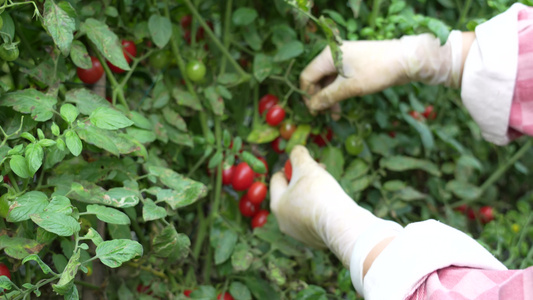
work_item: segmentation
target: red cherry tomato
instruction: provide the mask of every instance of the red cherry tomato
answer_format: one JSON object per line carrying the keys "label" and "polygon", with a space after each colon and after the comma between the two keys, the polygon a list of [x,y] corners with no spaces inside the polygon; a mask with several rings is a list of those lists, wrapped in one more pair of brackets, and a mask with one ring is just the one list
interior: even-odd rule
{"label": "red cherry tomato", "polygon": [[274,105],[274,106],[270,108],[267,112],[266,117],[266,121],[269,125],[273,126],[277,126],[278,125],[284,120],[285,116],[285,111],[282,107],[278,105]]}
{"label": "red cherry tomato", "polygon": [[[8,175],[5,175],[3,178],[4,183],[11,184],[11,182]],[[266,161],[265,164],[266,166]]]}
{"label": "red cherry tomato", "polygon": [[259,205],[254,205],[256,204],[251,203],[247,195],[248,194],[243,194],[239,202],[239,209],[242,215],[246,217],[252,217],[256,215],[256,213],[260,210]]}
{"label": "red cherry tomato", "polygon": [[396,132],[392,131],[391,130],[388,134],[391,138],[395,138],[396,136]]}
{"label": "red cherry tomato", "polygon": [[333,133],[332,129],[328,127],[326,130],[326,132],[321,133],[323,134],[316,135],[312,135],[312,141],[320,147],[327,145],[327,142],[331,141],[331,140],[333,137]]}
{"label": "red cherry tomato", "polygon": [[[127,40],[122,40],[121,45],[122,43],[124,57],[128,63],[128,65],[131,61],[130,55],[134,57],[136,57],[137,53],[137,49],[136,46],[133,41]],[[110,69],[115,73],[120,74],[125,72],[126,71],[120,68],[119,68],[112,64],[108,61],[106,61]]]}
{"label": "red cherry tomato", "polygon": [[235,168],[233,175],[232,182],[232,186],[234,190],[239,191],[243,191],[249,188],[253,183],[254,173],[251,167],[245,162],[240,162]]}
{"label": "red cherry tomato", "polygon": [[253,218],[251,222],[252,229],[253,228],[262,227],[267,221],[267,216],[268,218],[269,212],[266,210],[260,210]]}
{"label": "red cherry tomato", "polygon": [[262,114],[270,109],[270,108],[279,103],[279,98],[271,94],[265,94],[259,101],[259,107],[258,107],[260,115],[264,115]]}
{"label": "red cherry tomato", "polygon": [[289,140],[292,136],[295,131],[296,131],[297,127],[295,124],[289,121],[286,121],[282,123],[279,130],[280,132],[281,137],[286,140]]}
{"label": "red cherry tomato", "polygon": [[287,179],[287,181],[291,182],[290,181],[292,177],[292,165],[290,161],[291,160],[287,160],[284,166],[284,172]]}
{"label": "red cherry tomato", "polygon": [[494,220],[494,211],[493,207],[489,206],[484,206],[479,209],[479,211],[480,221],[484,224],[486,224]]}
{"label": "red cherry tomato", "polygon": [[232,183],[233,176],[234,174],[234,170],[235,170],[234,166],[229,166],[231,167],[222,170],[222,182],[224,185],[228,185]]}
{"label": "red cherry tomato", "polygon": [[190,15],[184,15],[180,20],[180,24],[183,29],[187,29],[191,26],[192,20],[192,16]]}
{"label": "red cherry tomato", "polygon": [[416,120],[421,120],[421,114],[417,111],[413,111],[415,110],[411,111],[410,110],[409,115]]}
{"label": "red cherry tomato", "polygon": [[434,120],[436,117],[436,111],[435,113],[434,108],[432,105],[428,105],[430,106],[427,106],[422,114],[426,119],[430,120]]}
{"label": "red cherry tomato", "polygon": [[463,204],[459,206],[454,208],[454,210],[459,212],[463,214],[467,211],[467,207],[468,208],[466,204]]}
{"label": "red cherry tomato", "polygon": [[150,290],[149,292],[150,288],[149,286],[146,286],[142,284],[138,284],[137,288],[136,289],[138,293],[142,294],[146,294],[151,295],[152,293]]}
{"label": "red cherry tomato", "polygon": [[226,292],[222,295],[223,294],[219,294],[217,297],[217,300],[234,300],[234,299],[231,295],[230,293]]}
{"label": "red cherry tomato", "polygon": [[11,274],[8,267],[4,264],[2,263],[0,263],[0,276],[7,276],[10,280],[11,278]]}
{"label": "red cherry tomato", "polygon": [[284,153],[284,150],[280,149],[280,144],[282,140],[282,139],[280,136],[273,141],[271,142],[271,146],[274,151],[280,154]]}
{"label": "red cherry tomato", "polygon": [[80,79],[83,82],[87,84],[93,84],[97,82],[102,76],[104,72],[104,70],[99,60],[95,57],[91,57],[92,65],[92,67],[88,69],[77,68],[77,74]]}
{"label": "red cherry tomato", "polygon": [[466,210],[466,214],[468,218],[468,219],[473,220],[477,219],[476,218],[476,215],[473,209],[469,207],[468,206]]}
{"label": "red cherry tomato", "polygon": [[249,200],[252,204],[259,205],[262,203],[266,196],[267,192],[267,187],[265,183],[261,182],[254,182],[250,187],[247,192],[247,196]]}
{"label": "red cherry tomato", "polygon": [[192,292],[192,290],[184,290],[183,294],[187,297],[189,297]]}

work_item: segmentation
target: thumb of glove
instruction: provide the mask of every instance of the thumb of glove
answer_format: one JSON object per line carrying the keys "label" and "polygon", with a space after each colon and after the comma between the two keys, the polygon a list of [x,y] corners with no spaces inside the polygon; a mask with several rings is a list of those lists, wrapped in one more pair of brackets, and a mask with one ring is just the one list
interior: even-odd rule
{"label": "thumb of glove", "polygon": [[278,209],[280,205],[280,200],[287,189],[288,188],[288,184],[287,180],[282,172],[276,172],[272,177],[270,183],[270,204],[271,210],[276,216],[278,213]]}

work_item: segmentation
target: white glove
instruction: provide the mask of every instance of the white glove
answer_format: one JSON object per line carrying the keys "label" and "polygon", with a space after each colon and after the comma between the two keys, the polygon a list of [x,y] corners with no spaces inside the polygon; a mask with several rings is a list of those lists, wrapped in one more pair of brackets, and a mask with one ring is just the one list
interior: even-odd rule
{"label": "white glove", "polygon": [[306,148],[302,146],[295,146],[290,155],[290,159],[292,166],[292,178],[289,185],[282,171],[278,172],[272,177],[270,185],[271,209],[278,221],[281,231],[310,246],[318,248],[328,247],[343,263],[346,267],[350,266],[350,262],[354,245],[358,237],[369,228],[380,224],[389,222],[378,218],[368,211],[357,205],[343,190],[336,180],[313,159]]}
{"label": "white glove", "polygon": [[440,47],[440,40],[429,34],[425,34],[414,36],[405,36],[398,40],[374,41],[344,41],[341,47],[343,54],[343,71],[346,77],[339,76],[330,84],[323,88],[321,82],[325,77],[337,74],[329,47],[323,50],[303,71],[300,76],[300,85],[302,89],[311,95],[311,99],[304,99],[308,107],[312,112],[329,108],[334,104],[350,97],[361,96],[377,92],[392,86],[404,84],[414,80],[433,85],[442,84],[456,88],[460,87],[462,64],[462,35],[460,31],[452,31],[445,45]]}

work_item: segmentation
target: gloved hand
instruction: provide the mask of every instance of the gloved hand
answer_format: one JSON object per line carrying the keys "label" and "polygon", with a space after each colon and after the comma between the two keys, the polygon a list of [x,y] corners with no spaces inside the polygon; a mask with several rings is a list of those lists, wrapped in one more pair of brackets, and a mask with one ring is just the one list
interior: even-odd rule
{"label": "gloved hand", "polygon": [[350,97],[361,96],[377,92],[392,86],[404,84],[414,80],[429,84],[442,84],[456,88],[460,86],[462,63],[462,36],[460,31],[453,31],[450,35],[446,44],[441,47],[439,39],[429,34],[403,37],[397,40],[375,41],[344,41],[341,47],[343,54],[343,71],[346,77],[339,76],[330,84],[324,87],[320,86],[324,78],[337,74],[329,47],[322,51],[303,71],[300,76],[300,87],[312,96],[310,99],[304,99],[309,109],[313,112],[329,108],[334,104]]}
{"label": "gloved hand", "polygon": [[292,167],[292,177],[289,184],[282,172],[278,172],[272,177],[270,185],[271,209],[278,221],[281,231],[315,248],[329,247],[347,268],[350,264],[353,247],[359,235],[376,222],[386,222],[376,217],[368,211],[358,206],[343,190],[336,180],[313,159],[306,148],[302,146],[295,146],[290,155]]}

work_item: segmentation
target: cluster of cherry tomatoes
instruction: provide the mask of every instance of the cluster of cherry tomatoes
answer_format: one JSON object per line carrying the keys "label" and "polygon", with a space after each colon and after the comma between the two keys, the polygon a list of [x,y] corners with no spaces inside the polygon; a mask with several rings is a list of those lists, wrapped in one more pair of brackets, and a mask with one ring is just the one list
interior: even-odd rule
{"label": "cluster of cherry tomatoes", "polygon": [[[88,69],[77,68],[77,74],[81,81],[87,84],[93,84],[97,82],[102,76],[104,72],[104,69],[97,57],[91,56],[92,67]],[[137,57],[137,50],[136,46],[133,41],[127,40],[122,40],[121,44],[123,48],[123,53],[126,60],[128,64],[132,62],[132,57]],[[125,71],[115,66],[108,61],[107,62],[108,66],[114,73],[119,74],[124,73]]]}
{"label": "cluster of cherry tomatoes", "polygon": [[422,118],[426,119],[427,120],[432,120],[436,119],[437,114],[432,105],[428,105],[422,113],[419,112],[414,110],[410,111],[409,114],[412,117],[416,120],[422,120]]}
{"label": "cluster of cherry tomatoes", "polygon": [[465,204],[462,205],[457,207],[456,206],[455,210],[465,215],[471,220],[479,219],[482,224],[486,224],[494,220],[495,216],[494,215],[494,208],[491,206],[484,206],[480,207],[477,213],[470,207],[469,207]]}

